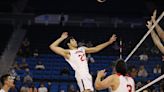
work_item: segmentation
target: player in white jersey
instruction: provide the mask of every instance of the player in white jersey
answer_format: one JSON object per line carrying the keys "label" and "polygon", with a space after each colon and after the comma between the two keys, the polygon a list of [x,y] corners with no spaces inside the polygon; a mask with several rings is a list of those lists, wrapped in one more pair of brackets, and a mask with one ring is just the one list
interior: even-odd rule
{"label": "player in white jersey", "polygon": [[87,89],[89,89],[93,91],[92,82],[92,78],[89,72],[87,59],[85,53],[85,48],[83,47],[81,47],[76,50],[70,50],[70,58],[65,60],[72,66],[72,67],[75,71],[75,77],[79,86],[80,86],[80,90]]}
{"label": "player in white jersey", "polygon": [[1,77],[2,89],[1,87],[0,92],[8,92],[10,88],[14,86],[14,78],[8,74],[4,74],[6,75],[2,75]]}
{"label": "player in white jersey", "polygon": [[125,62],[123,61],[125,60],[118,60],[115,69],[116,67],[116,72],[118,73],[114,74],[113,74],[102,80],[102,78],[104,78],[106,74],[106,70],[102,70],[98,72],[97,77],[95,83],[95,88],[98,90],[106,89],[107,88],[111,88],[112,92],[135,92],[135,83],[133,79],[131,77],[127,76],[127,67]]}
{"label": "player in white jersey", "polygon": [[[89,47],[91,48],[84,47],[80,47],[78,48],[76,40],[72,37],[68,37],[68,33],[67,32],[63,32],[60,38],[59,38],[54,42],[50,45],[50,49],[57,54],[58,54],[64,57],[66,60],[71,66],[73,68],[75,72],[75,77],[77,81],[77,83],[79,87],[81,92],[83,92],[87,90],[94,91],[92,81],[92,77],[89,72],[87,59],[86,58],[86,53],[95,53],[101,50],[111,44],[115,41],[116,41],[116,35],[112,35],[112,37],[106,42],[96,46],[97,47]],[[59,47],[59,44],[64,40],[65,40],[65,44],[67,44],[69,48],[70,49],[65,49],[61,47]]]}

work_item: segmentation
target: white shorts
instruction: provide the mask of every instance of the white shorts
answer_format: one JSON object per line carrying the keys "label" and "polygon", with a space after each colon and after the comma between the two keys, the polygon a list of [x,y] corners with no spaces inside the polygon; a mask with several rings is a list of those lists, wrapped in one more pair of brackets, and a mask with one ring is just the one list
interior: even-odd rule
{"label": "white shorts", "polygon": [[88,89],[92,91],[94,91],[93,85],[92,76],[90,75],[88,76],[86,76],[82,78],[77,76],[76,78],[78,86],[79,86],[80,90],[80,92],[84,92],[83,91]]}

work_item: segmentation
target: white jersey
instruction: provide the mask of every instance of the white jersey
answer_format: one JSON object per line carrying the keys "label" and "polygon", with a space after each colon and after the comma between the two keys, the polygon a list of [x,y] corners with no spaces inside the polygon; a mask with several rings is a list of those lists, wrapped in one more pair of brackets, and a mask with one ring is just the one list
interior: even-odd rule
{"label": "white jersey", "polygon": [[48,89],[45,87],[39,87],[38,90],[38,92],[48,92]]}
{"label": "white jersey", "polygon": [[92,77],[89,72],[88,63],[86,56],[85,49],[84,47],[80,47],[80,48],[75,49],[77,50],[72,50],[68,51],[70,52],[70,58],[65,60],[71,65],[71,67],[74,69],[75,73],[75,77],[77,81],[77,83],[80,89],[80,92],[82,92],[87,89],[90,89],[91,91],[95,90],[93,88]]}
{"label": "white jersey", "polygon": [[5,90],[3,89],[1,89],[0,92],[5,92]]}
{"label": "white jersey", "polygon": [[84,47],[81,47],[75,50],[70,50],[70,58],[65,60],[71,65],[71,66],[75,71],[75,76],[78,77],[76,76],[81,77],[83,77],[89,74],[88,64],[85,51]]}
{"label": "white jersey", "polygon": [[135,92],[135,85],[134,81],[131,77],[120,75],[118,74],[120,82],[119,86],[118,87],[115,91],[111,91],[114,92]]}

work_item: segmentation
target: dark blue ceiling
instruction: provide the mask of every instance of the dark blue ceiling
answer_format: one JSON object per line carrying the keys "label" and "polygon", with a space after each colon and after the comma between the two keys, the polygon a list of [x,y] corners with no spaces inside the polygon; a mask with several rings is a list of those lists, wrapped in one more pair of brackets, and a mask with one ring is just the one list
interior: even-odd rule
{"label": "dark blue ceiling", "polygon": [[[148,15],[152,10],[152,9],[156,8],[160,11],[163,11],[164,9],[164,0],[105,0],[107,1],[103,3],[99,3],[95,0],[28,0],[28,1],[23,12],[30,13],[40,14],[45,13],[81,13],[100,14],[106,14],[116,16],[114,15],[129,16],[139,16]],[[0,3],[0,12],[12,12],[12,7],[14,3],[22,0],[1,0]]]}

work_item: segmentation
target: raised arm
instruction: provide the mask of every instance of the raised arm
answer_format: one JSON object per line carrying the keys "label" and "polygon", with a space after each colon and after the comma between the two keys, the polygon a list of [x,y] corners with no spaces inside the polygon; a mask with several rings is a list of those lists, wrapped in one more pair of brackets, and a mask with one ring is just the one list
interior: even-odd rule
{"label": "raised arm", "polygon": [[67,32],[63,32],[60,38],[59,38],[55,41],[49,46],[51,50],[57,54],[62,56],[66,58],[68,58],[67,56],[67,52],[68,54],[69,52],[61,47],[59,47],[59,45],[62,41],[68,37],[68,33]]}
{"label": "raised arm", "polygon": [[[155,28],[159,36],[162,40],[163,42],[164,40],[164,31],[159,25],[158,23]],[[157,11],[155,10],[153,13],[153,17],[152,15],[151,19],[154,24],[156,20],[156,15]]]}
{"label": "raised arm", "polygon": [[164,55],[164,47],[160,40],[158,36],[154,31],[154,29],[151,33],[151,36],[155,45],[159,48],[159,49]]}
{"label": "raised arm", "polygon": [[[154,43],[159,49],[164,55],[164,47],[160,40],[158,36],[155,32],[156,31],[152,30],[151,35],[152,38]],[[146,25],[150,30],[151,25],[152,27],[152,22],[150,21],[148,21],[148,24]]]}
{"label": "raised arm", "polygon": [[111,38],[106,42],[101,44],[94,47],[89,48],[85,48],[86,53],[94,53],[98,52],[106,47],[111,44],[115,41],[116,41],[116,37],[117,38],[115,34],[113,34]]}
{"label": "raised arm", "polygon": [[95,84],[95,89],[98,90],[102,90],[107,88],[112,87],[112,82],[113,84],[112,80],[113,82],[113,75],[109,76],[103,80],[102,81],[103,76],[104,78],[106,74],[105,71],[106,70],[102,70],[98,72],[97,75],[95,82],[94,86]]}

